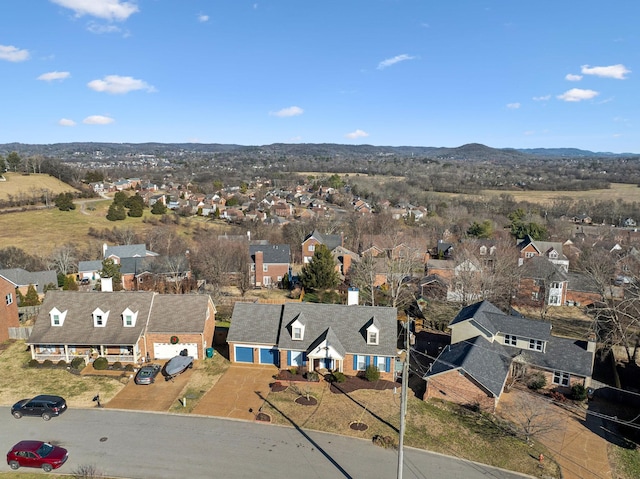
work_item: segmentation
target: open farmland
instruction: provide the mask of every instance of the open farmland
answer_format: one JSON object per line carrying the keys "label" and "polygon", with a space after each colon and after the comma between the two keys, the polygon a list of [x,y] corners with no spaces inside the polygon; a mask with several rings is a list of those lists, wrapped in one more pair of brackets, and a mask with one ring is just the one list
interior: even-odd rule
{"label": "open farmland", "polygon": [[604,189],[577,191],[515,191],[493,190],[483,190],[483,195],[494,196],[499,196],[502,194],[507,194],[513,197],[515,201],[526,201],[543,205],[550,205],[556,200],[562,198],[566,198],[577,201],[580,200],[600,200],[605,199],[614,201],[619,199],[626,202],[640,201],[640,188],[636,185],[630,184],[612,183],[610,189]]}
{"label": "open farmland", "polygon": [[0,181],[0,200],[8,200],[12,197],[16,198],[22,196],[27,197],[31,197],[32,195],[41,196],[44,191],[48,191],[55,195],[65,192],[75,192],[76,190],[69,185],[47,174],[33,174],[25,175],[18,173],[6,172],[3,176],[6,181]]}

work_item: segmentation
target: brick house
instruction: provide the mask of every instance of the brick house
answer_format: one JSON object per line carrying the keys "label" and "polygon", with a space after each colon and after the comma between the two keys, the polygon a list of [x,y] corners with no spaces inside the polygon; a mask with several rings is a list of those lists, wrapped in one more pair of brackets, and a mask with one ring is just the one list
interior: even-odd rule
{"label": "brick house", "polygon": [[251,260],[251,282],[256,287],[267,287],[281,282],[285,276],[289,274],[291,259],[290,249],[289,245],[281,244],[277,245],[263,244],[254,244],[249,246],[249,253]]}
{"label": "brick house", "polygon": [[32,358],[41,361],[48,359],[54,361],[64,360],[68,362],[79,355],[87,360],[103,355],[111,362],[139,363],[147,358],[167,359],[176,355],[183,349],[187,349],[190,355],[197,359],[205,357],[206,348],[212,347],[216,309],[209,295],[163,295],[152,292],[89,292],[49,291],[46,295],[29,338],[26,343],[30,348]]}
{"label": "brick house", "polygon": [[520,255],[519,264],[522,265],[526,259],[538,256],[544,257],[553,264],[557,265],[566,272],[569,267],[569,259],[564,255],[562,243],[558,242],[534,241],[528,234],[525,239],[521,240],[517,245]]}
{"label": "brick house", "polygon": [[303,264],[309,263],[314,255],[315,247],[319,244],[323,244],[331,251],[340,246],[344,246],[343,241],[343,235],[321,234],[316,230],[315,230],[306,237],[302,243],[302,254]]}
{"label": "brick house", "polygon": [[16,328],[20,326],[19,321],[18,308],[15,287],[11,282],[0,276],[0,305],[0,343],[9,339],[9,328]]}
{"label": "brick house", "polygon": [[393,380],[397,347],[398,329],[396,308],[350,305],[303,303],[288,303],[279,305],[237,302],[234,307],[228,337],[230,361],[237,363],[272,364],[282,369],[301,367],[307,370],[321,370],[339,371],[349,375],[360,375],[371,365],[377,366],[383,379]]}
{"label": "brick house", "polygon": [[550,323],[504,313],[488,301],[482,301],[463,308],[449,324],[451,331],[451,344],[443,349],[423,378],[426,382],[425,400],[434,397],[465,405],[476,404],[483,410],[494,412],[509,376],[522,367],[542,372],[548,384],[562,392],[568,392],[574,384],[590,385],[596,345],[594,337],[584,341],[552,336]]}
{"label": "brick house", "polygon": [[58,283],[56,270],[48,270],[32,272],[27,271],[21,268],[12,268],[10,269],[4,269],[0,270],[0,278],[1,278],[13,285],[13,288],[19,290],[21,294],[26,295],[27,292],[30,285],[34,286],[40,298],[44,295],[45,286],[52,285],[57,288]]}

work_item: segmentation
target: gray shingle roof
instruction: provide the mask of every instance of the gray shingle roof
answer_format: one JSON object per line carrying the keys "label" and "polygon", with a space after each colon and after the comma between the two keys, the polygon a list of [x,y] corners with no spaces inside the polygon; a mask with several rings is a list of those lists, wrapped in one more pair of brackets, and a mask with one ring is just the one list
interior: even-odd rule
{"label": "gray shingle roof", "polygon": [[21,268],[13,268],[0,270],[0,275],[16,287],[28,286],[28,285],[33,284],[39,294],[44,293],[44,287],[48,284],[53,284],[57,286],[57,274],[55,270],[50,270],[31,272],[25,270]]}
{"label": "gray shingle roof", "polygon": [[507,376],[512,359],[504,347],[497,343],[489,341],[480,336],[445,347],[424,377],[424,380],[452,370],[461,369],[493,395],[499,398]]}
{"label": "gray shingle roof", "polygon": [[342,245],[342,235],[328,234],[321,234],[319,231],[315,230],[311,234],[306,237],[304,241],[312,237],[313,237],[326,246],[330,251],[337,247]]}
{"label": "gray shingle roof", "polygon": [[522,266],[522,278],[528,278],[543,279],[547,281],[556,281],[560,282],[567,281],[567,274],[561,268],[554,264],[544,257],[540,256],[535,256],[525,260]]}
{"label": "gray shingle roof", "polygon": [[[152,292],[93,292],[49,291],[45,297],[27,344],[42,344],[97,345],[101,344],[124,345],[134,344],[145,330],[150,333],[203,333],[209,295],[163,295]],[[109,311],[109,316],[104,327],[94,327],[92,313],[99,307],[103,312]],[[67,312],[62,326],[52,326],[49,314],[53,308]],[[124,327],[122,314],[127,308],[138,315],[135,327]]]}
{"label": "gray shingle roof", "polygon": [[157,256],[157,254],[147,250],[145,244],[136,244],[132,245],[124,245],[108,246],[105,251],[104,256],[106,258],[113,256],[120,258],[124,258],[143,257],[148,255],[153,256]]}
{"label": "gray shingle roof", "polygon": [[89,272],[96,272],[102,269],[102,260],[93,260],[91,261],[79,261],[78,266],[78,273]]}
{"label": "gray shingle roof", "polygon": [[579,273],[571,272],[567,273],[568,283],[568,290],[573,291],[587,292],[594,293],[598,293],[599,289],[597,284],[592,278],[587,275]]}
{"label": "gray shingle roof", "polygon": [[[277,345],[281,349],[288,350],[307,351],[322,336],[326,335],[330,327],[346,353],[368,355],[395,356],[397,352],[397,314],[395,308],[366,306],[305,303],[287,303],[283,305],[274,305],[250,303],[235,303],[228,338],[228,342]],[[366,328],[373,318],[379,330],[379,345],[367,345]],[[305,326],[303,340],[291,340],[291,325],[297,318]]]}
{"label": "gray shingle roof", "polygon": [[259,245],[253,244],[249,246],[249,250],[252,261],[255,263],[255,253],[261,251],[263,254],[263,263],[274,264],[290,264],[290,246],[282,244],[274,245]]}
{"label": "gray shingle roof", "polygon": [[530,350],[523,350],[522,355],[529,363],[548,370],[557,370],[585,377],[591,375],[592,369],[593,353],[587,352],[587,342],[573,339],[556,337],[551,337],[547,343],[546,348],[544,353]]}

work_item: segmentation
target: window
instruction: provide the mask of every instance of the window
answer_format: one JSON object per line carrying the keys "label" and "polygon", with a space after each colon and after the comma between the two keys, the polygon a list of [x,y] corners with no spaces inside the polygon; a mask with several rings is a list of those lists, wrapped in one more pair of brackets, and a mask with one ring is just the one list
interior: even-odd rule
{"label": "window", "polygon": [[525,258],[530,258],[535,256],[535,253],[533,252],[525,252]]}
{"label": "window", "polygon": [[517,337],[513,335],[505,335],[504,340],[504,344],[511,345],[515,346],[517,343]]}
{"label": "window", "polygon": [[315,246],[316,245],[313,244],[309,245],[308,249],[310,252],[314,252],[315,250]]}
{"label": "window", "polygon": [[558,371],[554,371],[553,376],[553,384],[555,384],[563,386],[569,386],[570,382],[570,374],[568,373]]}
{"label": "window", "polygon": [[60,324],[60,317],[58,314],[54,314],[52,318],[52,324],[55,326],[59,326]]}
{"label": "window", "polygon": [[254,263],[252,263],[251,266],[251,272],[255,272],[255,270],[256,268]]}
{"label": "window", "polygon": [[539,298],[539,293],[535,291],[533,291],[531,297],[532,295],[532,300],[537,301]]}
{"label": "window", "polygon": [[263,269],[262,267],[263,272],[268,272],[268,266],[267,264],[263,264]]}
{"label": "window", "polygon": [[130,315],[126,315],[125,318],[125,326],[132,326],[133,324],[133,317]]}
{"label": "window", "polygon": [[356,366],[357,364],[356,370],[361,371],[367,370],[366,369],[366,356],[357,355],[356,358]]}
{"label": "window", "polygon": [[368,333],[368,338],[367,342],[370,344],[378,344],[378,332],[373,330],[369,330]]}
{"label": "window", "polygon": [[539,340],[530,339],[529,344],[529,349],[540,351],[542,351],[543,343],[543,341]]}
{"label": "window", "polygon": [[92,315],[93,317],[94,327],[105,327],[108,319],[109,313],[109,311],[103,312],[100,308],[96,308],[93,312]]}
{"label": "window", "polygon": [[486,255],[487,251],[487,250],[486,246],[481,246],[480,249],[480,255]]}
{"label": "window", "polygon": [[13,297],[12,293],[8,293],[5,298],[6,304],[7,306],[12,304],[13,302]]}
{"label": "window", "polygon": [[558,282],[552,282],[551,284],[551,288],[559,289],[560,287],[560,283]]}
{"label": "window", "polygon": [[549,297],[549,304],[552,305],[559,305],[560,303],[560,297],[556,295],[553,295]]}
{"label": "window", "polygon": [[99,314],[95,316],[95,324],[98,326],[103,326],[103,316]]}
{"label": "window", "polygon": [[380,357],[380,356],[376,358],[376,363],[375,365],[379,371],[386,371],[386,358],[384,357]]}
{"label": "window", "polygon": [[549,254],[549,258],[553,259],[557,259],[558,257],[558,252],[554,250],[552,250]]}
{"label": "window", "polygon": [[292,339],[295,340],[301,340],[302,338],[302,328],[300,327],[294,327],[293,330]]}

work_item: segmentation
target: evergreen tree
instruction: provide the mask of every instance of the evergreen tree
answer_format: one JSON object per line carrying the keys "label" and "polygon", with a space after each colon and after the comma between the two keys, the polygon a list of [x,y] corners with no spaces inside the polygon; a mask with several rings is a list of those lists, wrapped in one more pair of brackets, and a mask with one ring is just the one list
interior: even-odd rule
{"label": "evergreen tree", "polygon": [[141,217],[143,214],[144,204],[144,200],[140,195],[136,193],[136,194],[128,198],[125,202],[124,206],[129,210],[127,214],[131,217]]}
{"label": "evergreen tree", "polygon": [[151,213],[155,215],[160,215],[165,214],[167,209],[163,202],[161,201],[156,201],[153,205],[151,209]]}
{"label": "evergreen tree", "polygon": [[79,288],[77,283],[75,279],[71,276],[65,276],[64,281],[62,288],[64,290],[77,291]]}
{"label": "evergreen tree", "polygon": [[17,172],[19,167],[22,165],[23,161],[17,152],[13,151],[7,155],[6,162],[8,169],[11,171]]}
{"label": "evergreen tree", "polygon": [[113,259],[109,258],[102,261],[102,268],[99,274],[101,278],[112,278],[113,286],[113,290],[120,290],[122,285],[121,275],[120,268],[120,264],[115,263]]}
{"label": "evergreen tree", "polygon": [[326,245],[318,244],[316,248],[313,256],[309,263],[305,264],[302,269],[300,276],[301,283],[305,289],[316,290],[336,288],[340,281],[335,266],[334,259]]}
{"label": "evergreen tree", "polygon": [[124,206],[126,201],[127,201],[127,196],[124,192],[120,191],[119,191],[114,194],[114,196],[113,203]]}
{"label": "evergreen tree", "polygon": [[54,200],[55,205],[61,211],[66,211],[75,210],[76,206],[73,202],[73,197],[72,193],[59,193]]}
{"label": "evergreen tree", "polygon": [[36,306],[40,304],[39,296],[34,285],[29,283],[28,289],[26,295],[21,298],[20,305],[23,306]]}
{"label": "evergreen tree", "polygon": [[118,204],[114,201],[110,206],[106,217],[109,221],[113,221],[124,220],[126,217],[126,212],[124,207],[122,204]]}

